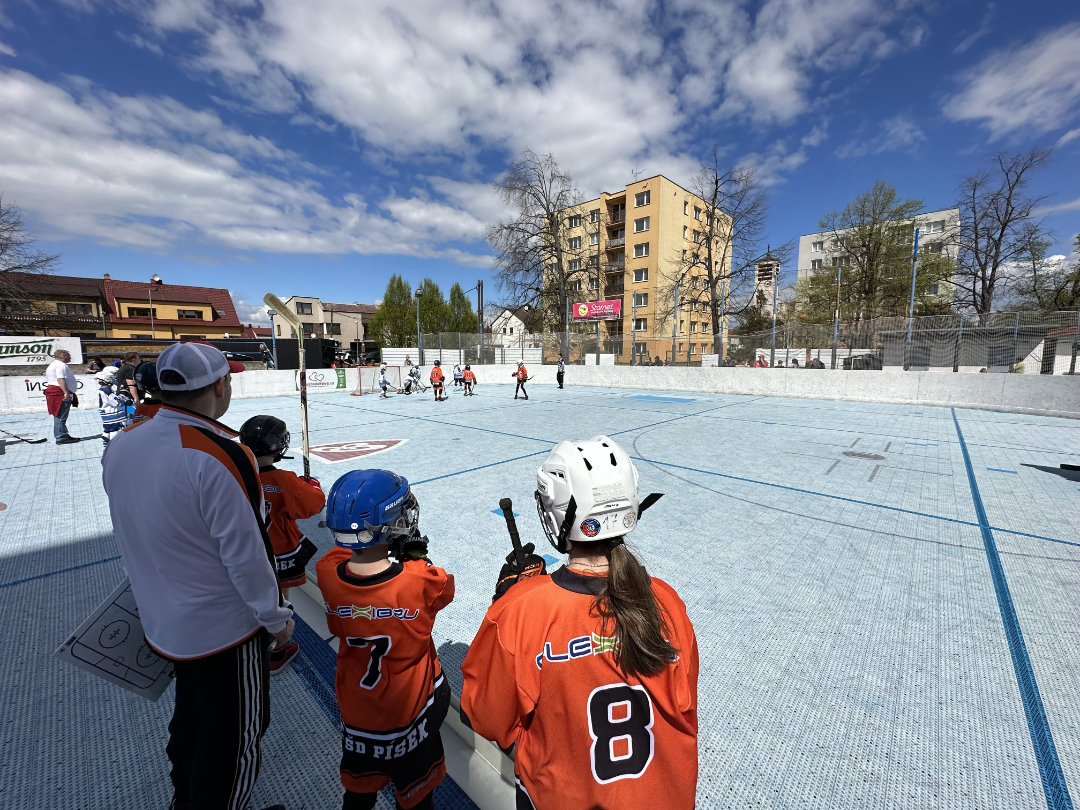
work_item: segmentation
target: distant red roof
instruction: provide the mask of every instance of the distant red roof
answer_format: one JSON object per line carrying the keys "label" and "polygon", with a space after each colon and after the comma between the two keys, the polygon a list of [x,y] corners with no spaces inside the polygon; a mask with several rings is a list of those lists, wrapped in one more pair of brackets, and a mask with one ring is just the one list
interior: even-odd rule
{"label": "distant red roof", "polygon": [[[164,303],[192,303],[211,307],[215,312],[213,323],[220,327],[242,327],[230,294],[226,289],[180,285],[160,284],[104,279],[105,295],[116,313],[120,311],[115,305],[118,299],[129,301],[149,301],[152,286],[153,297]],[[114,317],[110,321],[119,324],[150,323],[150,318]],[[192,325],[200,322],[189,320],[154,319],[164,325]]]}
{"label": "distant red roof", "polygon": [[240,337],[248,339],[265,338],[272,338],[272,330],[268,327],[255,327],[249,324],[242,329]]}

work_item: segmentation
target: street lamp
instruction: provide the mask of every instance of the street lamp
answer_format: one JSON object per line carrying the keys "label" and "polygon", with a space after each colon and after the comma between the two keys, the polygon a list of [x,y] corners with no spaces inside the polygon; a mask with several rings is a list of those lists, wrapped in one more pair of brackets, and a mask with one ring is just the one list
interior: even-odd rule
{"label": "street lamp", "polygon": [[148,289],[149,303],[149,308],[152,330],[152,339],[156,339],[156,334],[154,318],[154,313],[152,299],[152,289],[155,284],[161,283],[161,277],[156,273],[152,275]]}
{"label": "street lamp", "polygon": [[271,322],[272,342],[272,349],[274,368],[278,369],[278,358],[276,346],[276,332],[274,323],[274,319],[277,314],[275,310],[268,308],[267,312]]}
{"label": "street lamp", "polygon": [[422,335],[420,329],[420,299],[423,293],[423,289],[419,287],[415,289],[414,295],[416,300],[418,351],[418,365],[423,366],[422,343]]}

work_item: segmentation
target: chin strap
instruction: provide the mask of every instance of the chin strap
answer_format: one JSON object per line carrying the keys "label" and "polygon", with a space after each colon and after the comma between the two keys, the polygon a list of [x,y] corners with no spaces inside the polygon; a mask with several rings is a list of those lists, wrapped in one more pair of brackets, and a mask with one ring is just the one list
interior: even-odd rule
{"label": "chin strap", "polygon": [[637,516],[639,520],[644,511],[656,503],[663,495],[663,493],[651,493],[640,501]]}

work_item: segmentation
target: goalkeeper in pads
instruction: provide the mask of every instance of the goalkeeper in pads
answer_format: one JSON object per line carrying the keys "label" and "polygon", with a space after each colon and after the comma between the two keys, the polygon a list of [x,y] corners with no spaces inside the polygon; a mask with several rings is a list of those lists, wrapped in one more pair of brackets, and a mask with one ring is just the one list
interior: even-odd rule
{"label": "goalkeeper in pads", "polygon": [[335,690],[343,727],[340,777],[345,790],[343,810],[372,810],[380,790],[392,782],[398,808],[433,808],[432,791],[446,775],[443,748],[439,731],[449,707],[450,691],[431,636],[436,614],[454,599],[454,577],[427,560],[428,539],[418,531],[419,506],[405,478],[387,470],[367,469],[348,472],[333,484],[326,503],[326,522],[337,546],[319,560],[316,571],[330,630],[339,640]]}
{"label": "goalkeeper in pads", "polygon": [[[649,573],[624,543],[643,513],[659,496],[654,494],[638,501],[638,473],[626,452],[609,437],[559,442],[537,472],[536,498],[542,527],[555,550],[567,561],[550,575],[538,574],[507,584],[504,566],[496,595],[462,664],[461,710],[475,731],[506,749],[515,744],[516,808],[675,808],[687,810],[695,806],[698,753],[698,652],[694,631],[683,603],[672,587]],[[525,575],[538,559],[528,544],[520,570]]]}

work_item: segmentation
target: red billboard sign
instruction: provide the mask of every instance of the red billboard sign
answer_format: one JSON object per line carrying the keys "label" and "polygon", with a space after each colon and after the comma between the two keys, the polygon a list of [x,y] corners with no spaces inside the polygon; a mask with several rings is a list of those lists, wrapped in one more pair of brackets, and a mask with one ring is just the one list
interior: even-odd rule
{"label": "red billboard sign", "polygon": [[585,302],[572,304],[572,319],[576,322],[584,321],[617,320],[621,319],[621,299],[607,301]]}

